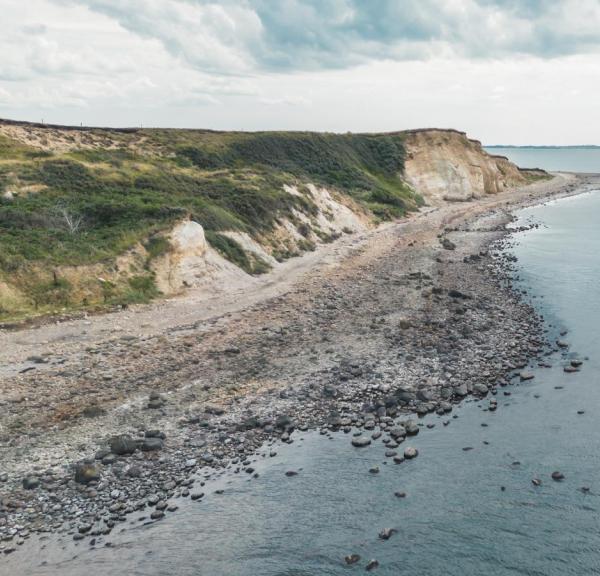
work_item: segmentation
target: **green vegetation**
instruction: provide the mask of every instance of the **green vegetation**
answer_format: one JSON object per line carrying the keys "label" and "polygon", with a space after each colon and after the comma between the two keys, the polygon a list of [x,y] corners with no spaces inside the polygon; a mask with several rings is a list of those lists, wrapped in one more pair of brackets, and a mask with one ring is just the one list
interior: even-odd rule
{"label": "green vegetation", "polygon": [[143,243],[143,245],[148,255],[147,260],[147,265],[153,260],[169,253],[173,249],[169,241],[165,236],[156,235],[151,237]]}
{"label": "green vegetation", "polygon": [[525,178],[528,183],[534,183],[540,181],[545,181],[550,180],[554,177],[550,173],[534,170],[525,169],[521,169],[521,173]]}
{"label": "green vegetation", "polygon": [[241,268],[248,273],[254,275],[267,272],[270,268],[269,264],[255,255],[247,252],[240,246],[238,242],[224,234],[215,232],[210,230],[206,232],[206,237],[209,243],[227,259]]}
{"label": "green vegetation", "polygon": [[[297,220],[297,211],[312,219],[318,210],[304,185],[310,183],[326,186],[346,195],[381,219],[399,217],[422,202],[403,182],[404,150],[402,134],[372,135],[297,133],[224,133],[188,130],[140,130],[126,133],[94,130],[89,133],[90,147],[58,153],[32,148],[0,135],[0,281],[16,284],[34,308],[81,305],[81,298],[72,298],[73,287],[47,280],[50,271],[66,266],[98,264],[109,267],[116,257],[136,245],[143,245],[147,253],[146,266],[172,249],[162,233],[183,218],[191,218],[203,225],[209,243],[220,253],[252,275],[268,271],[268,264],[246,251],[223,232],[229,230],[247,233],[264,244],[283,218],[295,223],[305,239],[298,245],[301,250],[314,250],[310,226]],[[132,278],[127,283],[106,282],[97,288],[99,301],[144,301],[158,295],[150,274]],[[295,249],[273,245],[273,254],[280,259],[293,255]],[[298,186],[301,194],[289,194],[283,187],[287,184]],[[37,277],[37,284],[22,280]]]}

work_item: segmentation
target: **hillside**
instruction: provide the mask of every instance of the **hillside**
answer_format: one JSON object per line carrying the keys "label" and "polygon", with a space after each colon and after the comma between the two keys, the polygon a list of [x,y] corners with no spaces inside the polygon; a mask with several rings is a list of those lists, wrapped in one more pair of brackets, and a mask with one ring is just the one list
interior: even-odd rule
{"label": "hillside", "polygon": [[222,284],[236,278],[262,274],[286,259],[314,249],[317,245],[403,215],[423,205],[448,200],[466,200],[526,182],[527,177],[505,159],[490,156],[461,132],[435,130],[388,134],[256,133],[215,132],[202,130],[77,128],[0,121],[0,320],[71,309],[142,302],[161,294],[172,294],[192,286]]}

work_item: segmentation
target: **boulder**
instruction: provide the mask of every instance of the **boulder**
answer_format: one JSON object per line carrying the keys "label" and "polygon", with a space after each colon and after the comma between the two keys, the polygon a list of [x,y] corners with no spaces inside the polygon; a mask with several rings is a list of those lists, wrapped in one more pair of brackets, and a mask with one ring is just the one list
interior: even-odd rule
{"label": "boulder", "polygon": [[100,478],[100,471],[98,467],[92,464],[81,464],[76,467],[75,472],[75,482],[82,484],[87,484],[93,481],[98,481]]}
{"label": "boulder", "polygon": [[371,444],[371,440],[368,438],[364,436],[358,436],[353,438],[351,442],[353,446],[358,447],[365,447]]}
{"label": "boulder", "polygon": [[404,457],[407,459],[412,459],[418,456],[418,451],[416,448],[412,447],[406,447],[404,451]]}
{"label": "boulder", "polygon": [[155,437],[151,437],[149,438],[144,438],[140,445],[140,449],[145,452],[155,451],[163,449],[163,439]]}
{"label": "boulder", "polygon": [[120,435],[113,437],[110,441],[110,448],[112,453],[119,455],[124,455],[131,454],[136,451],[137,446],[137,442],[128,435]]}
{"label": "boulder", "polygon": [[22,481],[22,485],[24,489],[28,490],[32,490],[36,488],[40,485],[40,479],[34,476],[26,476]]}

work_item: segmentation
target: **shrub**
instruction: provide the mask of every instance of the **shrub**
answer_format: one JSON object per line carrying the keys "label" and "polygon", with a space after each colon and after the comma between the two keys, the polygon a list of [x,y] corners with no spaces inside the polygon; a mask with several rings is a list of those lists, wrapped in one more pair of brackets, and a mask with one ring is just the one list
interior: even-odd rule
{"label": "shrub", "polygon": [[123,303],[145,303],[156,297],[160,294],[156,286],[154,278],[152,275],[137,275],[128,279],[129,289],[123,294]]}
{"label": "shrub", "polygon": [[269,264],[253,254],[248,254],[240,245],[237,241],[223,234],[210,231],[206,231],[206,238],[210,245],[220,253],[227,259],[235,264],[249,274],[256,275],[267,272],[270,268]]}
{"label": "shrub", "polygon": [[55,277],[52,281],[36,283],[30,287],[29,294],[33,302],[36,309],[46,306],[54,306],[59,305],[64,307],[69,306],[71,294],[71,284],[64,278]]}
{"label": "shrub", "polygon": [[155,259],[168,253],[172,250],[172,246],[169,241],[165,236],[155,235],[150,238],[143,244],[148,254],[148,261]]}

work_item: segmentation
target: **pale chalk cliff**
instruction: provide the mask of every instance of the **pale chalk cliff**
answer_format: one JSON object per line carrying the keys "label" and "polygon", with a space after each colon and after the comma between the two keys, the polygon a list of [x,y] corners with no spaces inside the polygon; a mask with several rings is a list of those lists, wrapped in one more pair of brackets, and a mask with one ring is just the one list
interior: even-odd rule
{"label": "pale chalk cliff", "polygon": [[481,197],[486,194],[492,194],[526,183],[526,178],[518,167],[505,158],[488,154],[482,147],[481,143],[467,138],[465,133],[452,130],[431,130],[406,131],[406,151],[405,178],[412,187],[419,192],[428,204],[435,205],[448,201],[465,201]]}

